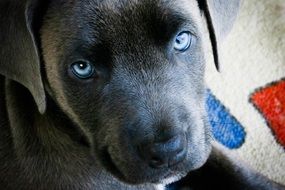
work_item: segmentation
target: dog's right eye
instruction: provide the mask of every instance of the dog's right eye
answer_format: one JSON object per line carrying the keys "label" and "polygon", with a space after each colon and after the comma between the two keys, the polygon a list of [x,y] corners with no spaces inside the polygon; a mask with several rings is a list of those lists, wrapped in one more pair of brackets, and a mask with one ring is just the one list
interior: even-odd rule
{"label": "dog's right eye", "polygon": [[94,75],[95,71],[94,65],[93,65],[90,63],[86,61],[78,61],[74,63],[71,66],[72,73],[77,77],[81,79],[88,79],[92,77]]}
{"label": "dog's right eye", "polygon": [[176,36],[174,44],[174,49],[181,52],[185,52],[191,45],[192,40],[192,36],[190,32],[184,31],[185,32],[181,32]]}

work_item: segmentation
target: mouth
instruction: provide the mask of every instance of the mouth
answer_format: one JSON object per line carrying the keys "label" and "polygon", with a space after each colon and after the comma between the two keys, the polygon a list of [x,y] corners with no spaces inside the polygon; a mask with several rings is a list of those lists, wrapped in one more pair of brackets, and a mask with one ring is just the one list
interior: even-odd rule
{"label": "mouth", "polygon": [[117,166],[113,160],[111,155],[108,150],[108,148],[106,148],[102,151],[101,158],[101,162],[107,171],[109,172],[118,178],[119,180],[124,181],[129,181],[126,178]]}
{"label": "mouth", "polygon": [[[123,173],[117,165],[112,156],[108,150],[108,148],[107,147],[102,150],[100,158],[99,158],[104,168],[110,173],[118,179],[127,183],[135,185],[147,182],[155,184],[165,183],[166,181],[170,181],[167,179],[174,179],[176,175],[170,170],[168,169],[165,171],[164,172],[158,171],[157,175],[153,175],[150,180],[149,178],[148,180],[144,179],[139,180],[137,179],[130,179],[126,176]],[[137,171],[140,172],[142,171]]]}

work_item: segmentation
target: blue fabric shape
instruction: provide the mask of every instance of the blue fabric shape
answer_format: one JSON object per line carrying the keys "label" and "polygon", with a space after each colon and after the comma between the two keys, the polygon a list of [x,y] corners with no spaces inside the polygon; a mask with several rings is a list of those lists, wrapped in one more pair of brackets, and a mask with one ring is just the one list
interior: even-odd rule
{"label": "blue fabric shape", "polygon": [[206,107],[208,114],[209,120],[212,127],[212,131],[215,138],[218,141],[225,146],[231,149],[236,149],[242,146],[245,140],[245,138],[246,134],[243,126],[238,122],[236,118],[234,118],[221,102],[212,94],[210,90],[207,90],[207,103]]}

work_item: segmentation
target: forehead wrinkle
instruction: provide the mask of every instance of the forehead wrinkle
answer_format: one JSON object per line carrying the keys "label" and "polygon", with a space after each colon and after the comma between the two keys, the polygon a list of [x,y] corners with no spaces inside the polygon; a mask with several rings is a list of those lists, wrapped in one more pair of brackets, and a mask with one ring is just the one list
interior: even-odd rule
{"label": "forehead wrinkle", "polygon": [[[83,28],[80,33],[85,33],[84,37],[86,49],[93,49],[93,47],[100,47],[103,45],[108,48],[112,55],[119,55],[123,53],[132,54],[136,54],[142,51],[142,54],[153,51],[159,47],[163,48],[181,30],[188,30],[195,36],[199,38],[201,33],[199,24],[199,20],[201,16],[196,0],[136,0],[132,1],[128,0],[100,0],[83,0],[86,4],[84,2],[81,11],[84,15],[79,19],[89,28],[87,31]],[[169,31],[166,38],[161,38],[161,34],[167,33],[158,24],[164,22]],[[151,17],[151,11],[157,14],[157,21]],[[160,43],[156,43],[155,40],[159,40],[162,39]],[[152,22],[146,22],[147,19]],[[146,49],[142,47],[149,47]]]}
{"label": "forehead wrinkle", "polygon": [[[87,22],[93,26],[95,34],[99,34],[98,29],[108,30],[113,33],[118,32],[115,30],[120,30],[126,34],[132,32],[136,30],[142,32],[147,29],[151,28],[150,24],[157,28],[163,23],[173,30],[176,30],[180,28],[180,26],[187,26],[195,32],[198,28],[192,17],[193,6],[189,5],[191,0],[187,1],[188,3],[183,0],[176,1],[172,0],[148,0],[134,1],[124,0],[115,2],[108,0],[101,0],[100,3],[94,4],[88,8],[88,15],[93,15],[92,18],[93,22]],[[127,27],[131,27],[131,31],[127,31]],[[184,7],[190,7],[190,11]],[[142,26],[146,24],[148,26]]]}

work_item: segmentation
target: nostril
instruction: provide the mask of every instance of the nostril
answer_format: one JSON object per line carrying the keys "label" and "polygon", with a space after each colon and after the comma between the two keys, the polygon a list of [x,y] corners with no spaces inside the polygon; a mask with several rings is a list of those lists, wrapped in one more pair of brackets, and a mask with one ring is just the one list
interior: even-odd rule
{"label": "nostril", "polygon": [[158,157],[154,156],[150,159],[150,163],[149,163],[151,167],[156,168],[160,168],[162,167],[167,163],[162,159]]}
{"label": "nostril", "polygon": [[170,166],[173,166],[183,161],[186,157],[187,153],[187,149],[185,148],[183,149],[182,149],[178,152],[177,152],[175,156],[171,157],[168,162],[169,167]]}
{"label": "nostril", "polygon": [[176,135],[171,138],[165,139],[161,142],[156,141],[152,141],[147,143],[143,143],[139,145],[138,149],[140,157],[151,167],[153,168],[157,168],[168,167],[173,166],[181,162],[186,158],[187,150],[187,143],[185,135]]}
{"label": "nostril", "polygon": [[159,143],[161,147],[162,145],[163,149],[165,149],[166,152],[177,152],[180,148],[180,151],[183,145],[183,141],[181,137],[180,136],[176,136],[172,138],[167,141],[163,142],[164,143]]}
{"label": "nostril", "polygon": [[168,158],[165,154],[164,156],[161,154],[163,153],[158,150],[154,149],[154,145],[153,144],[150,144],[146,145],[142,145],[138,148],[140,157],[151,167],[154,168],[161,168],[167,166],[168,162]]}

